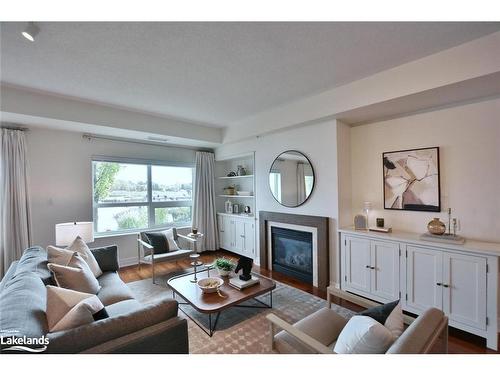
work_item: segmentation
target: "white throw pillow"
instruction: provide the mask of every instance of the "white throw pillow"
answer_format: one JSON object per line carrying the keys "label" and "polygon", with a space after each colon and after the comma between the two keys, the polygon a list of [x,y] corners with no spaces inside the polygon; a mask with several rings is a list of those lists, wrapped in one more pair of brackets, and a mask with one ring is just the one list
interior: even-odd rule
{"label": "white throw pillow", "polygon": [[102,276],[102,271],[99,266],[94,256],[89,248],[86,244],[81,238],[82,237],[77,236],[73,243],[65,249],[60,248],[53,246],[48,246],[47,249],[48,255],[48,259],[49,263],[53,263],[58,264],[63,266],[67,266],[70,259],[74,252],[78,252],[82,257],[85,261],[96,278]]}
{"label": "white throw pillow", "polygon": [[102,302],[94,295],[71,290],[52,286],[47,286],[47,302],[46,315],[48,324],[49,332],[54,332],[74,328],[94,321],[94,314],[104,309]]}
{"label": "white throw pillow", "polygon": [[163,234],[166,238],[168,243],[169,251],[171,251],[180,250],[180,249],[174,239],[173,231],[172,229],[169,229],[162,231]]}
{"label": "white throw pillow", "polygon": [[404,329],[404,323],[403,314],[401,306],[401,303],[398,303],[391,313],[387,318],[384,325],[393,335],[395,340],[403,333]]}
{"label": "white throw pillow", "polygon": [[341,332],[334,347],[333,352],[340,354],[381,354],[386,352],[395,339],[393,335],[388,329],[378,322],[370,317],[358,315],[351,318]]}

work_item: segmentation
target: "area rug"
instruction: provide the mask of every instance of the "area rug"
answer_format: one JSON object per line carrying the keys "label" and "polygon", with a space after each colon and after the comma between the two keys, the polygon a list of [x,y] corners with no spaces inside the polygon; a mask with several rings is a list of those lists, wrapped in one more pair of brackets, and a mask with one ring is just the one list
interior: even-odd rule
{"label": "area rug", "polygon": [[[327,305],[326,301],[305,292],[276,281],[277,286],[273,293],[273,309],[242,308],[234,307],[222,312],[215,332],[211,338],[188,318],[189,350],[191,354],[258,354],[273,353],[270,346],[270,326],[265,316],[271,312],[292,324]],[[163,297],[172,297],[172,291],[166,284],[167,277],[157,276],[157,284],[152,284],[152,280],[148,279],[132,282],[127,284],[140,302],[147,303]],[[187,305],[183,305],[183,309],[205,326],[208,327],[207,316],[199,313]],[[354,312],[337,305],[332,305],[332,309],[346,318],[350,318]],[[268,303],[268,296],[259,296],[264,302]],[[179,310],[179,316],[186,316],[183,312]]]}

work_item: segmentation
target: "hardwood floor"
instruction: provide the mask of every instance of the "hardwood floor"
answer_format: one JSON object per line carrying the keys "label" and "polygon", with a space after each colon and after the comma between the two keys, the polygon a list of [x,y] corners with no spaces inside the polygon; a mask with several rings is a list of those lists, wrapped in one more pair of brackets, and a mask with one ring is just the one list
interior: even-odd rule
{"label": "hardwood floor", "polygon": [[[449,354],[499,354],[500,352],[486,348],[486,340],[480,337],[453,328],[449,328]],[[317,288],[302,282],[293,279],[285,275],[260,268],[259,266],[254,266],[254,271],[275,280],[312,294],[321,298],[326,299],[326,292],[321,291]],[[134,265],[120,269],[119,274],[124,282],[130,282],[145,279],[152,277],[151,267],[147,265],[138,266]],[[156,268],[157,273],[170,273],[182,269],[190,268],[189,259],[173,262],[159,263]],[[218,257],[225,257],[233,260],[237,260],[238,256],[232,253],[222,250],[215,252],[207,252],[200,254],[200,260],[204,263],[211,263]],[[334,297],[332,302],[339,305],[356,312],[362,311],[364,308],[342,299]]]}

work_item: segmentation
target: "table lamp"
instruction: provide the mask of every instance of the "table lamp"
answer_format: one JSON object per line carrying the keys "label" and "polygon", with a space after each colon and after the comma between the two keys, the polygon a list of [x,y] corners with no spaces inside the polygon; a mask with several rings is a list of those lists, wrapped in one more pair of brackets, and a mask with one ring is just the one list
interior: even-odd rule
{"label": "table lamp", "polygon": [[80,236],[85,243],[94,242],[93,222],[71,222],[69,223],[64,223],[56,224],[55,228],[56,246],[65,246],[70,245],[74,241],[77,236]]}

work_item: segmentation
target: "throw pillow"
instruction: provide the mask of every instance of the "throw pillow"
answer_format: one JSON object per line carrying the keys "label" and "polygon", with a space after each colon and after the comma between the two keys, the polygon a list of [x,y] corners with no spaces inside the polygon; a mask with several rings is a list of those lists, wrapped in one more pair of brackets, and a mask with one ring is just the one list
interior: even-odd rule
{"label": "throw pillow", "polygon": [[94,295],[71,290],[52,286],[46,286],[47,298],[46,315],[48,324],[49,332],[55,332],[73,328],[90,323],[103,317],[107,317],[107,314],[101,301]]}
{"label": "throw pillow", "polygon": [[383,325],[388,317],[397,305],[399,304],[399,300],[392,302],[386,304],[373,307],[363,311],[357,314],[358,315],[368,316],[372,318],[378,322]]}
{"label": "throw pillow", "polygon": [[144,232],[145,237],[148,239],[148,243],[154,247],[154,253],[157,254],[168,253],[169,251],[169,245],[166,236],[161,232]]}
{"label": "throw pillow", "polygon": [[87,264],[78,252],[74,252],[67,266],[62,266],[57,264],[49,263],[47,268],[52,272],[57,285],[62,288],[65,288],[87,293],[97,294],[101,287]]}
{"label": "throw pillow", "polygon": [[393,335],[395,339],[399,337],[403,333],[404,329],[404,323],[403,314],[401,306],[401,303],[398,303],[387,318],[384,325]]}
{"label": "throw pillow", "polygon": [[118,255],[118,249],[116,245],[111,245],[105,247],[95,248],[91,249],[91,251],[99,265],[102,272],[114,272],[119,270]]}
{"label": "throw pillow", "polygon": [[48,256],[48,262],[61,265],[66,266],[74,252],[78,252],[89,266],[92,272],[96,278],[102,276],[102,271],[99,266],[94,256],[84,241],[79,236],[65,249],[60,248],[53,246],[48,246],[47,248]]}
{"label": "throw pillow", "polygon": [[395,339],[393,335],[388,329],[378,322],[370,317],[357,315],[351,318],[341,332],[332,351],[339,354],[381,354],[386,352]]}
{"label": "throw pillow", "polygon": [[162,232],[165,236],[167,240],[169,248],[169,251],[173,251],[180,250],[175,240],[174,241],[174,237],[173,228],[162,231]]}

